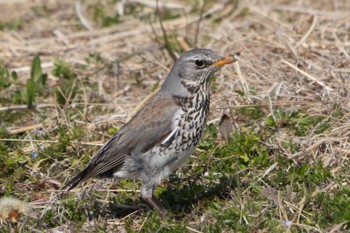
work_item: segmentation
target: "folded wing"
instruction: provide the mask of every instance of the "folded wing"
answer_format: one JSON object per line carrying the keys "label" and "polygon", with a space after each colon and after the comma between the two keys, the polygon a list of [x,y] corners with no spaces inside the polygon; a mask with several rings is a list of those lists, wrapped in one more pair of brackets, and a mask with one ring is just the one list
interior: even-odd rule
{"label": "folded wing", "polygon": [[175,115],[180,109],[175,103],[171,96],[163,96],[157,95],[148,101],[140,111],[109,140],[97,153],[86,166],[83,170],[65,185],[69,190],[75,187],[80,182],[92,177],[104,175],[112,173],[117,170],[122,166],[126,156],[133,154],[141,154],[147,151],[154,146],[163,142],[174,130],[173,121]]}

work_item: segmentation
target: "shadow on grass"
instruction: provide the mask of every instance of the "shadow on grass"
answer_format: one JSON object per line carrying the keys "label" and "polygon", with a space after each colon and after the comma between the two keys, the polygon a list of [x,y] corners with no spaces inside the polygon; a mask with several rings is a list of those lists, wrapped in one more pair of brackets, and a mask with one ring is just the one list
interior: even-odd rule
{"label": "shadow on grass", "polygon": [[228,197],[231,191],[237,187],[237,176],[224,176],[220,178],[219,182],[214,183],[202,184],[203,180],[198,181],[200,182],[192,181],[186,182],[182,187],[169,185],[166,190],[161,193],[159,197],[165,206],[175,214],[186,214],[191,212],[196,205],[197,207],[200,201],[202,205],[198,208],[207,207],[214,198],[224,199]]}
{"label": "shadow on grass", "polygon": [[[181,217],[182,215],[190,213],[197,205],[200,209],[208,207],[214,198],[224,199],[228,197],[231,191],[237,187],[237,176],[224,176],[216,183],[211,183],[203,184],[203,179],[196,179],[188,181],[174,178],[161,193],[158,198],[166,207],[170,211],[177,217]],[[122,218],[136,211],[148,211],[152,209],[141,199],[139,203],[135,203],[135,201],[127,198],[123,204],[118,203],[114,201],[110,203],[108,210],[109,214],[115,218]],[[200,206],[198,206],[200,202]]]}

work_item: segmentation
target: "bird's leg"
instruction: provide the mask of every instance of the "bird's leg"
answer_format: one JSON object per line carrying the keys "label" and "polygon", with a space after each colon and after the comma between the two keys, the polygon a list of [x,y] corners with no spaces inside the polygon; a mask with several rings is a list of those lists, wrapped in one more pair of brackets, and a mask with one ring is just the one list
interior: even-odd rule
{"label": "bird's leg", "polygon": [[149,187],[142,185],[141,190],[141,197],[154,209],[158,210],[159,212],[162,217],[165,217],[167,211],[166,209],[160,201],[155,198],[153,194],[154,192],[154,187]]}
{"label": "bird's leg", "polygon": [[153,196],[150,198],[145,199],[145,201],[155,209],[157,209],[162,217],[165,217],[167,213],[167,212],[166,208],[162,205],[162,203]]}

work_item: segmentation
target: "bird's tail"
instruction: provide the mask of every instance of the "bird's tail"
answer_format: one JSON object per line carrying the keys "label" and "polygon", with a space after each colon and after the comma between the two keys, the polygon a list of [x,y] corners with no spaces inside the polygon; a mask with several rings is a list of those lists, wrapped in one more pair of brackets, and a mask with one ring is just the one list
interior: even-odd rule
{"label": "bird's tail", "polygon": [[67,191],[71,190],[72,189],[78,185],[79,183],[84,181],[91,177],[89,174],[89,172],[91,169],[91,163],[90,163],[78,174],[68,182],[64,185],[63,189],[67,189]]}

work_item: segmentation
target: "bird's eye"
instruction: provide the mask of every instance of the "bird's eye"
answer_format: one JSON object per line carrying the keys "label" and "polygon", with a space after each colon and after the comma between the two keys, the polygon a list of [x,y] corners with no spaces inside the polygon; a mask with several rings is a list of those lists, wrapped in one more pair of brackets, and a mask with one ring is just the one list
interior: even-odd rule
{"label": "bird's eye", "polygon": [[205,63],[203,60],[195,60],[195,65],[199,67],[204,67]]}

